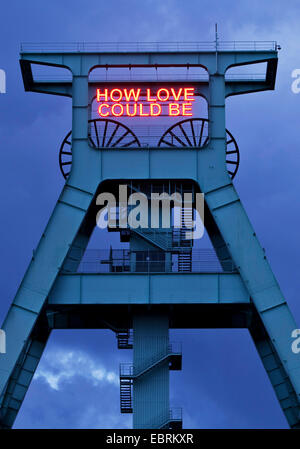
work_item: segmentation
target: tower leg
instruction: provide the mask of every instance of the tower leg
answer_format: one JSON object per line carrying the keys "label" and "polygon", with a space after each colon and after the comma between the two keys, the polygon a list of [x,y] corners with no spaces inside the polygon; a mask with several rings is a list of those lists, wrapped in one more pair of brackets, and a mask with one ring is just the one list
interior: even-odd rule
{"label": "tower leg", "polygon": [[297,399],[297,395],[291,383],[288,375],[278,356],[275,348],[258,314],[254,313],[251,327],[249,329],[257,350],[274,390],[281,407],[291,428],[299,428],[300,410],[300,405]]}
{"label": "tower leg", "polygon": [[297,326],[270,267],[264,251],[259,242],[238,196],[232,184],[228,184],[206,193],[206,201],[212,216],[223,240],[226,244],[234,265],[239,272],[252,300],[257,313],[256,321],[251,329],[251,333],[265,368],[287,419],[291,427],[297,427],[300,423],[299,409],[300,405],[300,361],[298,356],[291,351],[291,336],[293,331]]}
{"label": "tower leg", "polygon": [[133,428],[159,428],[163,426],[168,422],[169,416],[169,362],[167,358],[159,364],[155,364],[162,356],[168,352],[169,342],[169,323],[168,314],[147,312],[134,314],[133,323],[133,335],[134,341],[133,348],[133,360],[134,372],[141,372],[149,367],[150,369],[133,380]]}
{"label": "tower leg", "polygon": [[82,192],[77,189],[65,186],[60,198],[55,208],[26,273],[2,326],[7,336],[7,352],[1,356],[0,365],[0,426],[11,427],[24,398],[47,341],[50,331],[48,323],[41,325],[45,321],[44,312],[44,304],[58,274],[62,268],[67,270],[67,266],[71,261],[74,267],[78,265],[80,258],[71,258],[70,253],[77,247],[83,249],[87,241],[86,236],[78,232],[83,221],[92,198],[92,194]]}
{"label": "tower leg", "polygon": [[34,328],[25,344],[7,384],[0,398],[0,428],[11,428],[15,420],[19,410],[22,404],[45,347],[50,334],[50,330],[47,324],[45,316],[41,315],[34,327]]}

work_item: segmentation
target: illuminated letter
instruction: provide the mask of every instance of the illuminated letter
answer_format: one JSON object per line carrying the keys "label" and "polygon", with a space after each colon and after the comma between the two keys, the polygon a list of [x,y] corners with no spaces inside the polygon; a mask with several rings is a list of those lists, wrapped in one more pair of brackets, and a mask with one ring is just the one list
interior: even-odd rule
{"label": "illuminated letter", "polygon": [[107,117],[109,115],[109,111],[103,112],[102,111],[103,108],[106,107],[104,108],[109,108],[109,105],[105,103],[104,103],[100,105],[99,106],[98,111],[99,115],[103,117]]}
{"label": "illuminated letter", "polygon": [[126,100],[126,101],[130,101],[131,97],[132,96],[135,102],[137,102],[139,98],[141,90],[140,88],[135,91],[134,89],[130,89],[128,93],[127,89],[124,89],[124,93]]}
{"label": "illuminated letter", "polygon": [[103,92],[102,94],[100,89],[97,89],[97,102],[100,102],[101,100],[102,99],[99,97],[104,97],[105,101],[108,101],[108,90],[106,89],[104,90],[104,94]]}
{"label": "illuminated letter", "polygon": [[[195,101],[194,96],[194,88],[184,88],[184,100],[187,101]],[[188,97],[191,96],[192,98]]]}
{"label": "illuminated letter", "polygon": [[[157,91],[157,96],[160,101],[167,101],[169,98],[170,94],[168,89],[162,88]],[[166,95],[166,97],[165,98],[161,98],[161,94],[163,91]]]}
{"label": "illuminated letter", "polygon": [[[124,108],[122,104],[117,103],[113,105],[111,109],[112,114],[117,117],[122,116],[124,113]],[[117,107],[121,109],[120,110],[119,113],[115,112],[115,110]]]}
{"label": "illuminated letter", "polygon": [[[116,88],[114,89],[110,92],[110,97],[112,101],[117,102],[121,100],[123,96],[122,91],[119,89]],[[118,98],[117,99],[113,97],[113,96],[115,92],[118,94]]]}
{"label": "illuminated letter", "polygon": [[[151,103],[150,106],[150,115],[153,116],[157,116],[161,114],[161,105],[159,104],[155,104]],[[157,112],[154,112],[154,108],[156,107],[157,108]]]}
{"label": "illuminated letter", "polygon": [[182,88],[181,87],[178,91],[177,97],[173,88],[171,88],[171,92],[176,102],[177,101],[178,101],[180,97],[182,92]]}
{"label": "illuminated letter", "polygon": [[126,104],[126,114],[131,117],[132,117],[136,116],[137,112],[137,105],[135,102],[133,105],[133,113],[130,113],[130,105],[128,104]]}
{"label": "illuminated letter", "polygon": [[177,103],[170,103],[169,106],[169,116],[176,116],[180,115],[179,104]]}
{"label": "illuminated letter", "polygon": [[190,103],[183,103],[182,106],[182,112],[183,116],[192,116],[192,104]]}
{"label": "illuminated letter", "polygon": [[142,116],[149,116],[149,113],[143,113],[143,105],[141,102],[139,105],[139,115]]}
{"label": "illuminated letter", "polygon": [[151,98],[150,95],[151,95],[151,91],[148,87],[147,92],[147,101],[151,102],[149,101],[151,101],[155,102],[156,100],[155,98]]}

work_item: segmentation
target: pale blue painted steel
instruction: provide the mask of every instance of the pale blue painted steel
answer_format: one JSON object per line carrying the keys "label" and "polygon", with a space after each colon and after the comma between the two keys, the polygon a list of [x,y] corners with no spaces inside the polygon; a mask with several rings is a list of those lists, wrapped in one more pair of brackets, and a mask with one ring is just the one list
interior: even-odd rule
{"label": "pale blue painted steel", "polygon": [[150,312],[148,314],[142,313],[136,313],[133,318],[133,366],[136,371],[141,371],[149,366],[153,366],[151,370],[135,379],[133,383],[133,427],[137,429],[150,428],[160,428],[164,423],[168,421],[170,408],[169,401],[169,362],[167,358],[163,363],[156,364],[155,362],[160,360],[161,356],[168,353],[169,339],[169,319],[167,314],[158,313],[157,315]]}
{"label": "pale blue painted steel", "polygon": [[197,273],[167,274],[163,273],[157,274],[113,273],[111,274],[63,274],[59,276],[48,298],[49,304],[137,304],[180,304],[243,303],[250,303],[250,298],[239,275],[239,274],[222,273],[216,274],[212,273],[202,274]]}
{"label": "pale blue painted steel", "polygon": [[[22,53],[21,57],[26,89],[72,96],[72,170],[4,323],[3,328],[7,334],[7,354],[0,357],[0,391],[2,395],[2,409],[6,400],[7,386],[11,384],[17,364],[36,324],[37,319],[52,289],[50,300],[59,301],[57,292],[72,288],[78,299],[78,283],[82,282],[93,301],[99,301],[95,292],[100,279],[105,279],[106,299],[114,304],[121,290],[130,292],[132,284],[151,280],[151,292],[161,290],[161,301],[172,302],[167,276],[173,276],[174,283],[180,276],[167,274],[150,276],[129,274],[116,277],[80,275],[62,275],[56,280],[62,266],[67,269],[68,253],[74,241],[100,182],[106,179],[190,179],[197,182],[219,231],[213,240],[219,250],[225,243],[225,252],[234,262],[241,275],[208,275],[206,282],[209,286],[209,280],[230,279],[228,290],[233,286],[232,282],[237,282],[236,294],[242,291],[245,302],[251,297],[266,335],[261,337],[253,331],[254,340],[290,426],[299,427],[300,369],[300,357],[291,351],[291,333],[297,326],[291,314],[227,172],[225,161],[225,98],[230,95],[273,89],[276,71],[277,50],[263,51],[192,52],[102,53]],[[160,149],[154,148],[134,150],[116,149],[95,150],[90,147],[87,140],[88,118],[88,107],[93,97],[93,92],[88,85],[88,74],[93,67],[106,64],[185,64],[199,64],[206,68],[209,74],[209,84],[201,84],[202,94],[208,101],[209,127],[210,140],[205,149]],[[72,72],[72,87],[67,83],[33,83],[29,67],[30,62],[66,67]],[[268,65],[265,82],[250,80],[225,83],[225,73],[228,68],[236,65],[256,63],[266,61]],[[146,417],[144,408],[134,415],[135,426],[139,425],[139,416],[143,416],[143,423],[154,418],[153,409]],[[199,297],[204,280],[202,276],[190,275],[195,290],[199,288]],[[282,373],[276,377],[268,364],[269,354],[274,354],[274,373]],[[164,396],[167,388],[168,378],[166,371],[158,388],[165,386]],[[3,417],[3,426],[11,426],[13,419]],[[166,332],[167,325],[157,325],[157,331]],[[155,297],[145,294],[144,301],[155,301]],[[117,287],[110,286],[110,279],[115,279]],[[83,238],[83,248],[88,240],[88,236]],[[194,292],[189,299],[192,303],[195,299]],[[147,394],[145,388],[141,393],[141,398]],[[159,410],[165,411],[165,402]],[[64,297],[63,301],[69,302],[70,298]]]}

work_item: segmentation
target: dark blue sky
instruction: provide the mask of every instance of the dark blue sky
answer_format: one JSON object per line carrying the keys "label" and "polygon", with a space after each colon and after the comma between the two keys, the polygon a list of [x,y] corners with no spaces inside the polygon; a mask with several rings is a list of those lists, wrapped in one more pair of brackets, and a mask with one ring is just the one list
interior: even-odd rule
{"label": "dark blue sky", "polygon": [[[19,2],[2,2],[0,22],[0,67],[7,73],[7,93],[0,96],[0,120],[1,212],[0,231],[1,253],[1,291],[0,318],[2,322],[63,186],[57,163],[59,144],[71,125],[71,99],[24,92],[18,60],[19,42],[92,41],[203,41],[214,40],[214,23],[218,21],[221,40],[276,40],[281,44],[276,91],[229,98],[227,102],[227,126],[238,141],[241,153],[241,163],[235,184],[297,322],[300,323],[299,278],[299,231],[300,223],[299,200],[300,144],[299,121],[300,96],[291,92],[291,70],[300,67],[300,5],[298,1],[259,0],[196,1],[162,0],[58,1],[45,2],[29,0]],[[286,428],[286,423],[247,330],[173,331],[174,339],[183,341],[183,371],[171,374],[171,399],[173,405],[183,407],[184,427],[203,428]],[[114,334],[101,331],[56,331],[52,335],[40,365],[15,424],[16,428],[119,428],[131,426],[130,417],[119,414],[118,364],[131,356],[129,352],[117,351]]]}

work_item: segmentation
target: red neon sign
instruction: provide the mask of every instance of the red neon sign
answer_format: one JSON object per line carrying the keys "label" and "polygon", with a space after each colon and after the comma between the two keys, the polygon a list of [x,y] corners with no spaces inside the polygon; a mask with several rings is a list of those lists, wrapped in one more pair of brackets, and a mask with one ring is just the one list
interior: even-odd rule
{"label": "red neon sign", "polygon": [[125,116],[128,117],[156,117],[162,115],[162,110],[167,111],[167,115],[172,116],[192,116],[193,112],[192,107],[195,100],[194,87],[181,87],[179,88],[158,88],[155,94],[150,88],[146,88],[146,95],[141,93],[141,88],[133,88],[129,89],[125,88],[101,89],[96,89],[96,99],[99,104],[98,109],[99,116],[104,117],[112,116],[117,117]]}

